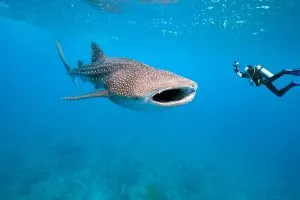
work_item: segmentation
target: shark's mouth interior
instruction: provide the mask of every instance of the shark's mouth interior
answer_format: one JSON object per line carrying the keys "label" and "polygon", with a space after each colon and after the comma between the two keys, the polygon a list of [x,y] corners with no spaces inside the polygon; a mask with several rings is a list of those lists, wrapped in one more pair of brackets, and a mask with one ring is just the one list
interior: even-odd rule
{"label": "shark's mouth interior", "polygon": [[165,90],[152,96],[152,101],[156,102],[154,103],[165,104],[174,103],[182,101],[185,101],[190,99],[193,98],[193,97],[195,93],[195,89],[191,87],[185,87],[183,88],[173,88]]}

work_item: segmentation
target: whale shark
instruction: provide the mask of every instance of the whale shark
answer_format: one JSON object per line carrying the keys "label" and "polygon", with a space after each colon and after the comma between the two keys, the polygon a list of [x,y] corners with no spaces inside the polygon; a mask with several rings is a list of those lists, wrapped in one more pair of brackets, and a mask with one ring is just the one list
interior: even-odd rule
{"label": "whale shark", "polygon": [[78,95],[61,97],[65,100],[80,100],[94,98],[106,98],[118,105],[133,110],[144,111],[153,110],[159,108],[168,108],[177,107],[188,103],[192,101],[196,94],[198,86],[195,81],[169,71],[157,68],[136,60],[129,58],[107,56],[97,43],[91,41],[91,61],[86,64],[79,60],[76,68],[72,68],[66,60],[61,44],[56,40],[56,47],[60,58],[68,74],[77,86],[76,78],[80,79],[84,82],[89,82],[94,86],[95,91]]}

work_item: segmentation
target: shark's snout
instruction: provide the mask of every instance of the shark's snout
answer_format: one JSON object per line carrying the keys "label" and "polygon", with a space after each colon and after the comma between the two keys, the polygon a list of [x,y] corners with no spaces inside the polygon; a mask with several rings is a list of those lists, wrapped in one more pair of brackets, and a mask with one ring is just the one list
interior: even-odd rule
{"label": "shark's snout", "polygon": [[166,88],[155,93],[151,95],[150,99],[149,99],[151,103],[156,105],[168,107],[176,106],[181,105],[188,103],[194,99],[196,92],[198,87],[196,83],[194,83],[189,86],[176,87]]}

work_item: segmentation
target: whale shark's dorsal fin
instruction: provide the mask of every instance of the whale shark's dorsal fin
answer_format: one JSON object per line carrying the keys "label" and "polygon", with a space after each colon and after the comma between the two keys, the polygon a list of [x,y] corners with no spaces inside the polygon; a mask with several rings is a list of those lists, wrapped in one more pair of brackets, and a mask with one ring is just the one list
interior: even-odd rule
{"label": "whale shark's dorsal fin", "polygon": [[101,48],[94,42],[91,43],[92,53],[92,63],[96,63],[95,62],[99,63],[103,63],[105,59],[105,56]]}
{"label": "whale shark's dorsal fin", "polygon": [[83,63],[80,59],[79,61],[78,59],[77,64],[79,68],[82,68],[84,64]]}

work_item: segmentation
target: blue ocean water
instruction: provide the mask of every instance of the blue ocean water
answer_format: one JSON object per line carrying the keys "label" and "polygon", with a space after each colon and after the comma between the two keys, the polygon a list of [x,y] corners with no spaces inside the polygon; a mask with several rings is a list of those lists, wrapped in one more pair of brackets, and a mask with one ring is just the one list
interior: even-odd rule
{"label": "blue ocean water", "polygon": [[[247,0],[242,2],[221,0],[185,1],[150,1],[54,0],[50,1],[34,0],[1,0],[0,5],[0,59],[1,63],[0,84],[1,93],[0,106],[1,124],[0,139],[0,200],[203,200],[300,200],[300,152],[299,119],[297,113],[300,109],[300,88],[294,88],[281,98],[274,95],[265,86],[257,87],[250,86],[247,80],[242,80],[233,73],[232,62],[237,59],[242,65],[261,64],[275,73],[285,68],[297,68],[300,64],[299,16],[298,12],[299,2],[278,0]],[[197,82],[199,86],[194,101],[187,105],[161,112],[137,112],[120,107],[105,99],[92,99],[72,102],[60,100],[62,96],[79,94],[93,90],[92,85],[78,81],[79,87],[75,87],[60,61],[55,48],[55,40],[61,41],[68,62],[75,67],[78,59],[89,62],[91,57],[90,42],[97,42],[108,56],[130,57],[154,66],[180,74]],[[300,82],[300,77],[285,76],[276,83],[280,88],[292,80]]]}

